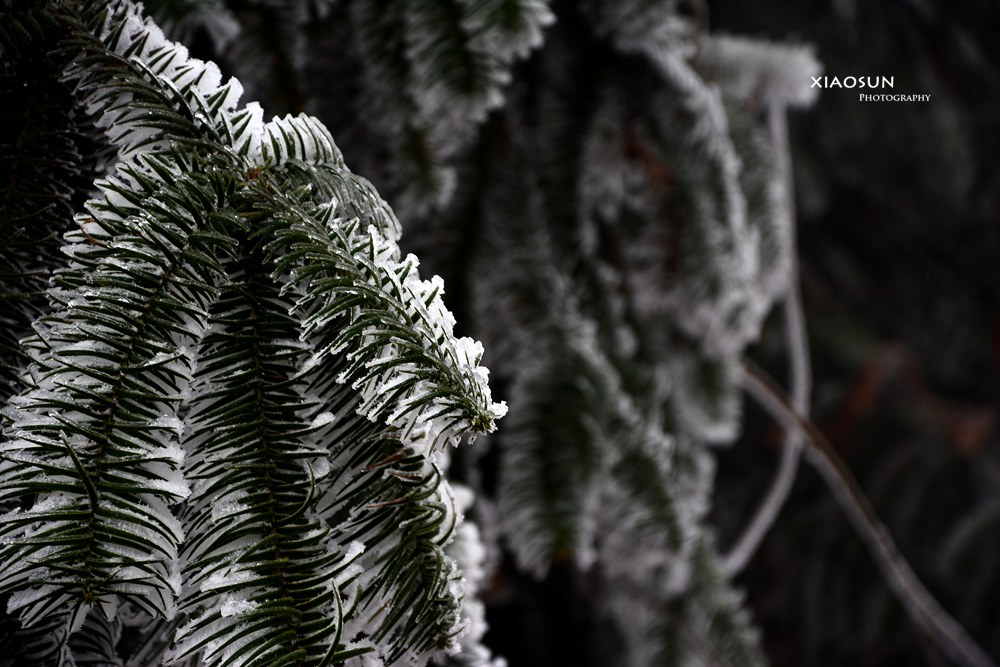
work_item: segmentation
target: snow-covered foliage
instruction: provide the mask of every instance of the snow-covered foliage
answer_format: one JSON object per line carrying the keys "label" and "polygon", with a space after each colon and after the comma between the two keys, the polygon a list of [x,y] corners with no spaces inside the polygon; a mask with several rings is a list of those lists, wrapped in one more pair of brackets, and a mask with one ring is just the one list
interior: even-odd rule
{"label": "snow-covered foliage", "polygon": [[[597,616],[611,626],[600,641],[612,643],[615,665],[763,664],[757,635],[722,564],[709,521],[715,470],[713,447],[731,443],[740,432],[740,357],[758,334],[767,312],[788,287],[792,229],[780,205],[783,191],[767,127],[756,120],[755,111],[704,72],[696,58],[705,45],[704,26],[673,2],[582,3],[580,15],[555,25],[533,71],[533,93],[511,103],[496,124],[503,139],[478,158],[486,167],[478,251],[470,273],[477,324],[491,354],[489,365],[510,391],[510,414],[492,445],[501,449],[499,505],[503,535],[520,568],[540,578],[567,561],[586,578],[583,586]],[[579,45],[603,43],[608,50],[597,59]]]}
{"label": "snow-covered foliage", "polygon": [[118,159],[65,236],[65,266],[55,271],[46,311],[20,346],[27,358],[20,390],[7,403],[0,466],[0,583],[17,637],[11,659],[26,664],[122,664],[117,646],[125,633],[143,638],[124,649],[133,664],[231,665],[332,664],[351,659],[369,664],[424,664],[431,656],[463,648],[480,657],[481,609],[468,602],[457,562],[443,550],[461,529],[461,513],[437,463],[441,447],[492,429],[506,407],[491,401],[480,343],[453,335],[454,319],[443,304],[441,279],[421,280],[415,256],[402,257],[397,245],[400,229],[391,211],[366,181],[350,174],[325,126],[307,115],[265,121],[259,104],[239,105],[243,87],[165,36],[137,5],[123,1],[79,8],[55,4],[33,10],[64,28],[72,56],[65,84],[77,95],[79,112],[103,130]]}
{"label": "snow-covered foliage", "polygon": [[[704,0],[147,0],[153,20],[132,0],[4,1],[0,40],[0,119],[5,190],[0,205],[0,396],[4,400],[0,466],[0,664],[272,667],[284,665],[503,667],[485,643],[487,604],[514,586],[565,584],[588,632],[577,639],[593,665],[758,665],[764,662],[756,631],[731,578],[765,534],[794,477],[800,441],[790,436],[779,478],[739,545],[723,558],[710,523],[718,447],[734,442],[741,428],[742,358],[777,301],[787,306],[794,408],[808,408],[808,357],[795,292],[794,213],[785,111],[812,104],[820,67],[809,48],[711,34]],[[402,227],[423,241],[421,259],[448,277],[421,278],[417,256],[400,250]],[[484,354],[511,406],[502,431],[493,433],[508,406],[492,400]],[[488,433],[486,456],[447,446]],[[381,192],[346,168],[345,155],[376,181]],[[244,87],[266,103],[243,102]],[[214,51],[218,65],[191,55]]]}
{"label": "snow-covered foliage", "polygon": [[720,35],[707,39],[697,57],[699,64],[707,69],[712,77],[726,93],[743,102],[764,106],[775,104],[782,106],[800,107],[811,105],[818,98],[819,89],[811,85],[813,80],[821,74],[822,68],[811,47],[803,45],[791,46],[734,36]]}
{"label": "snow-covered foliage", "polygon": [[449,0],[441,2],[359,0],[350,4],[349,15],[365,72],[365,95],[370,97],[368,108],[374,112],[368,119],[392,150],[395,186],[401,190],[398,207],[414,218],[446,203],[454,192],[456,177],[455,168],[450,162],[462,148],[466,147],[489,112],[503,104],[512,64],[542,43],[542,30],[555,19],[546,0]]}

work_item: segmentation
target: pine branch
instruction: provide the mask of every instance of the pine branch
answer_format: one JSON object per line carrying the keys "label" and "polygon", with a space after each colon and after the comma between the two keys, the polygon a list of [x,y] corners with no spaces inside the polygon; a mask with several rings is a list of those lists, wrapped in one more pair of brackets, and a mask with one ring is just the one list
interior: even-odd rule
{"label": "pine branch", "polygon": [[72,88],[59,78],[68,60],[58,48],[66,33],[50,3],[17,3],[3,9],[3,24],[0,28],[0,147],[0,398],[5,400],[20,387],[17,377],[29,363],[17,341],[31,333],[31,323],[49,310],[44,291],[51,272],[65,261],[58,253],[61,234],[71,228],[73,210],[91,189],[101,151],[88,152],[90,139],[76,110]]}
{"label": "pine branch", "polygon": [[853,475],[820,430],[794,408],[790,400],[769,376],[747,359],[743,364],[746,391],[776,419],[788,428],[797,430],[809,446],[809,460],[827,484],[867,547],[911,619],[945,654],[962,667],[997,667],[995,663],[933,597],[916,576],[876,514]]}
{"label": "pine branch", "polygon": [[371,186],[348,172],[327,130],[316,119],[287,117],[264,124],[259,105],[236,106],[242,87],[169,40],[127,0],[109,6],[59,7],[67,52],[76,54],[68,78],[119,153],[120,162],[68,236],[70,261],[47,294],[55,313],[40,320],[25,347],[32,360],[22,393],[11,400],[0,462],[0,502],[13,508],[0,516],[0,583],[11,595],[8,606],[29,629],[18,636],[29,659],[67,664],[82,660],[113,661],[122,625],[115,613],[121,606],[133,610],[126,623],[170,636],[139,648],[142,659],[213,665],[328,665],[372,652],[371,661],[421,661],[450,647],[463,627],[461,574],[443,550],[461,520],[436,460],[441,447],[492,429],[505,408],[491,401],[479,343],[455,337],[439,279],[420,281],[415,257],[400,258],[398,221]]}
{"label": "pine branch", "polygon": [[300,323],[287,314],[292,305],[278,297],[279,288],[262,261],[262,239],[246,232],[238,239],[242,253],[224,267],[231,280],[211,309],[210,332],[200,344],[199,368],[191,387],[190,433],[183,446],[190,453],[186,471],[193,488],[182,515],[188,532],[182,553],[185,560],[186,593],[181,605],[194,619],[177,631],[177,643],[169,655],[178,659],[200,653],[207,664],[255,665],[316,664],[337,649],[337,630],[342,624],[335,578],[352,560],[330,535],[330,528],[310,511],[315,485],[312,469],[325,463],[326,448],[306,441],[310,429],[301,412],[313,406],[303,400],[298,375],[309,349],[296,341]]}

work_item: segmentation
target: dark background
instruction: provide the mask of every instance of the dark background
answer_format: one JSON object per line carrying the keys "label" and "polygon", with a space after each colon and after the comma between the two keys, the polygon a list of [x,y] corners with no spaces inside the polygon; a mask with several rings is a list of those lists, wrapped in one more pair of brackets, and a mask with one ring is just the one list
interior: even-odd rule
{"label": "dark background", "polygon": [[[860,102],[858,90],[825,89],[812,109],[792,113],[791,127],[797,196],[802,289],[814,369],[813,415],[820,427],[852,468],[918,576],[993,657],[1000,651],[1000,273],[1000,4],[983,0],[776,2],[717,0],[711,3],[712,30],[814,44],[826,76],[894,76],[895,88],[888,92],[932,95],[930,102]],[[774,665],[947,665],[908,621],[826,487],[806,465],[777,524],[737,583],[744,586]],[[723,545],[765,490],[772,471],[761,464],[763,450],[776,465],[778,434],[764,417],[748,405],[746,434],[740,443],[722,456],[715,511]],[[777,334],[759,344],[757,354],[782,378]]]}

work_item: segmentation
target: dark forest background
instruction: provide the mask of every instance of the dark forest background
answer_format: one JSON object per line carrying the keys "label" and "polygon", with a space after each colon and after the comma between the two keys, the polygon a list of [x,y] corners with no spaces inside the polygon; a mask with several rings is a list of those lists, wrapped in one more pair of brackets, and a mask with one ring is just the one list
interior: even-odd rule
{"label": "dark forest background", "polygon": [[[814,370],[813,417],[857,476],[918,575],[993,656],[1000,653],[1000,183],[1000,5],[989,0],[860,2],[852,0],[792,3],[712,1],[712,29],[813,43],[827,76],[893,75],[896,92],[932,94],[931,102],[860,102],[857,90],[825,89],[814,107],[790,118],[797,196],[801,281]],[[816,473],[804,466],[780,520],[738,582],[745,587],[774,665],[946,665],[915,632],[882,581],[877,569]],[[715,512],[724,537],[770,478],[762,451],[774,459],[779,438],[766,419],[749,407],[744,439],[722,457]],[[781,358],[765,339],[757,349],[762,359]]]}

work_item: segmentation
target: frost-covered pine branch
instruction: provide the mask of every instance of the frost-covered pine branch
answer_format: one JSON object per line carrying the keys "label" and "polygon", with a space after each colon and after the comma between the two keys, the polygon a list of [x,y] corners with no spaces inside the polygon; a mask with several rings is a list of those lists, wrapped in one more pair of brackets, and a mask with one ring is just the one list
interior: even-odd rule
{"label": "frost-covered pine branch", "polygon": [[[0,582],[15,631],[10,659],[35,664],[115,663],[134,652],[145,664],[238,665],[329,664],[362,658],[366,664],[423,664],[432,656],[462,648],[457,639],[469,624],[462,573],[446,550],[462,520],[438,462],[441,448],[478,432],[490,432],[505,409],[491,400],[479,343],[453,335],[454,319],[441,303],[442,282],[420,280],[415,257],[400,258],[396,218],[370,185],[349,172],[325,127],[306,115],[265,121],[259,104],[238,105],[242,87],[164,36],[138,6],[123,0],[110,5],[50,3],[15,15],[29,24],[40,16],[58,26],[68,61],[65,100],[103,131],[118,160],[96,185],[98,194],[73,219],[63,218],[65,264],[54,271],[46,310],[21,345],[28,359],[19,391],[6,406],[0,477]],[[464,648],[478,655],[476,632]]]}
{"label": "frost-covered pine branch", "polygon": [[[0,580],[2,665],[423,665],[499,667],[504,661],[484,645],[488,607],[512,591],[570,608],[574,646],[542,646],[540,654],[564,656],[577,647],[593,665],[765,665],[759,630],[733,578],[772,524],[796,473],[800,430],[792,428],[777,480],[735,552],[720,554],[712,521],[718,450],[737,442],[742,425],[743,359],[775,305],[784,303],[796,411],[808,410],[808,355],[799,303],[787,110],[812,103],[808,80],[820,70],[810,48],[718,35],[709,30],[706,3],[675,0],[148,0],[155,23],[131,0],[8,0],[2,4],[0,203],[0,390],[4,418],[0,457]],[[528,609],[525,631],[551,643],[560,625]],[[926,616],[962,645],[960,631],[921,602]],[[482,434],[474,459],[452,446]],[[487,517],[482,531],[465,516]]]}

